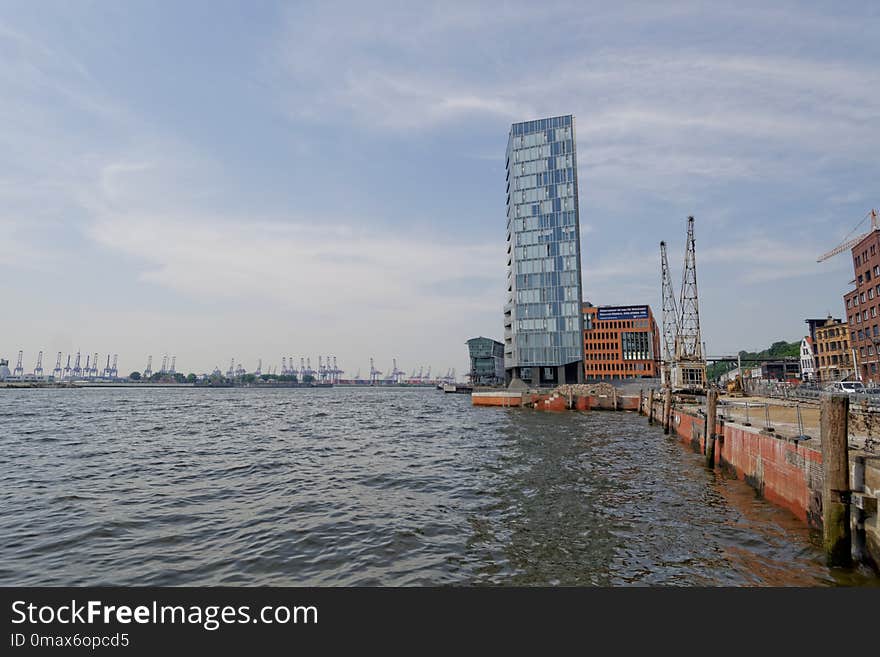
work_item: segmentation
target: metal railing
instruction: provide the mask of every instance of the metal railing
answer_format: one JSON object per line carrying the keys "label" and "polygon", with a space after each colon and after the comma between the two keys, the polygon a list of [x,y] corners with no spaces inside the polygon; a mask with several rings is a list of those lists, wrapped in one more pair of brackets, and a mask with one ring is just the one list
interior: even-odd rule
{"label": "metal railing", "polygon": [[[744,399],[722,399],[718,403],[719,418],[727,422],[753,427],[782,437],[800,441],[813,440],[811,445],[818,448],[819,444],[821,412],[818,404],[796,400],[775,402]],[[870,403],[860,404],[850,398],[849,434],[852,444],[872,452],[880,445],[880,409]],[[700,412],[705,415],[705,405]]]}

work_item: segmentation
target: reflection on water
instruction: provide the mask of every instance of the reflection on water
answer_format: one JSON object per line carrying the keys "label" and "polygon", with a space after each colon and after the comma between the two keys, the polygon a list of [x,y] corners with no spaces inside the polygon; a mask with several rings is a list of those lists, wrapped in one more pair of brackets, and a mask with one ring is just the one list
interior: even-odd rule
{"label": "reflection on water", "polygon": [[873,584],[878,580],[862,572],[829,572],[808,530],[787,512],[770,506],[744,484],[705,469],[700,458],[635,415],[624,413],[541,413],[511,409],[473,409],[468,397],[427,390],[332,389],[328,390],[19,390],[0,393],[0,442],[7,457],[0,465],[0,584],[13,585],[259,585],[423,585],[427,584],[612,585],[796,585]]}

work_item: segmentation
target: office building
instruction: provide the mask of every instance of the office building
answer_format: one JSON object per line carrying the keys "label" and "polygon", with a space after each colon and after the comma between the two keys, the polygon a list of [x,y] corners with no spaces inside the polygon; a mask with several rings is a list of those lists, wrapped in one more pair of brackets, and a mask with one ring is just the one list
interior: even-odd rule
{"label": "office building", "polygon": [[583,307],[584,373],[588,380],[602,380],[656,377],[660,376],[660,342],[659,333],[650,306],[646,305],[624,306],[595,306],[585,301]]}
{"label": "office building", "polygon": [[583,330],[581,310],[581,277],[575,121],[573,116],[567,115],[512,124],[509,134],[506,163],[507,209],[507,298],[504,310],[504,356],[507,381],[518,378],[537,386],[580,381],[583,376]]}
{"label": "office building", "polygon": [[504,344],[495,340],[481,336],[467,340],[470,360],[470,370],[469,377],[472,385],[496,385],[504,382]]}

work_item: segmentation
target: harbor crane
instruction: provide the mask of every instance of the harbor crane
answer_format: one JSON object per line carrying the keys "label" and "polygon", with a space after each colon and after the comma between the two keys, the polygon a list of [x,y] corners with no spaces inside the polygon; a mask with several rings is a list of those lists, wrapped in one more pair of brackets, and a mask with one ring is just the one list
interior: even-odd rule
{"label": "harbor crane", "polygon": [[281,372],[282,376],[284,376],[288,374],[287,365],[287,359],[286,357],[282,357]]}
{"label": "harbor crane", "polygon": [[396,357],[392,359],[393,364],[391,373],[389,375],[386,380],[390,382],[395,384],[399,384],[401,380],[405,376],[405,372],[399,369],[398,368]]}
{"label": "harbor crane", "polygon": [[56,362],[55,367],[53,370],[53,378],[59,381],[62,377],[62,370],[61,366],[62,356],[62,352],[57,352]]}
{"label": "harbor crane", "polygon": [[164,353],[163,357],[160,372],[163,375],[167,373],[168,359],[168,355]]}
{"label": "harbor crane", "polygon": [[90,356],[91,355],[87,354],[87,358],[85,366],[83,370],[83,377],[87,379],[89,378],[91,373],[90,360]]}
{"label": "harbor crane", "polygon": [[108,352],[105,367],[102,373],[102,378],[108,379],[111,378],[111,374],[110,361],[111,356]]}
{"label": "harbor crane", "polygon": [[42,364],[43,356],[43,350],[39,351],[36,363],[34,370],[34,376],[38,378],[43,378],[43,368]]}
{"label": "harbor crane", "polygon": [[380,371],[374,368],[374,360],[371,356],[370,361],[370,385],[375,385],[379,380],[379,376],[383,373]]}
{"label": "harbor crane", "polygon": [[235,359],[233,358],[232,357],[229,368],[226,373],[226,377],[230,379],[234,378],[235,374]]}
{"label": "harbor crane", "polygon": [[81,356],[80,351],[77,351],[75,358],[74,368],[73,366],[72,374],[74,378],[81,378],[82,374],[81,361]]}
{"label": "harbor crane", "polygon": [[176,355],[172,355],[171,359],[171,363],[170,367],[169,374],[174,375],[176,372]]}
{"label": "harbor crane", "polygon": [[71,377],[72,371],[70,362],[71,358],[71,354],[68,354],[65,368],[63,369],[63,373],[62,375],[65,380]]}
{"label": "harbor crane", "polygon": [[262,362],[261,358],[259,358],[257,367],[254,373],[256,377],[258,377],[262,375]]}
{"label": "harbor crane", "polygon": [[117,369],[118,361],[118,354],[114,354],[113,357],[112,364],[110,370],[110,376],[114,379],[118,378],[118,367]]}
{"label": "harbor crane", "polygon": [[19,350],[17,358],[17,363],[14,369],[13,374],[14,377],[23,377],[23,351]]}
{"label": "harbor crane", "polygon": [[[844,237],[844,241],[834,248],[817,258],[818,263],[823,262],[845,251],[850,249],[867,237],[874,231],[880,230],[880,218],[876,209],[871,209],[850,232]],[[850,238],[851,235],[856,232],[863,223],[870,218],[870,230],[855,237]]]}
{"label": "harbor crane", "polygon": [[90,378],[98,378],[98,356],[99,358],[98,352],[95,352],[94,355],[90,372]]}
{"label": "harbor crane", "polygon": [[666,243],[661,241],[661,281],[663,300],[663,339],[664,345],[663,384],[675,391],[697,393],[706,390],[706,362],[703,352],[700,326],[695,254],[694,217],[689,215],[687,223],[687,239],[680,295],[676,306],[666,254]]}
{"label": "harbor crane", "polygon": [[147,365],[142,375],[144,379],[150,379],[153,373],[152,370],[152,356],[148,355]]}

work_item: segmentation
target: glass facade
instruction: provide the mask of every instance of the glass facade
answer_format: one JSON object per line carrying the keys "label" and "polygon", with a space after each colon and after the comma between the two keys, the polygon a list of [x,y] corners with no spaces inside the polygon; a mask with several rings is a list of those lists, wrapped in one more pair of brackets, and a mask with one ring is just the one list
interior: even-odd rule
{"label": "glass facade", "polygon": [[574,116],[568,115],[512,124],[509,134],[506,169],[507,199],[507,303],[505,307],[505,369],[555,367],[583,361],[583,330],[576,149]]}

